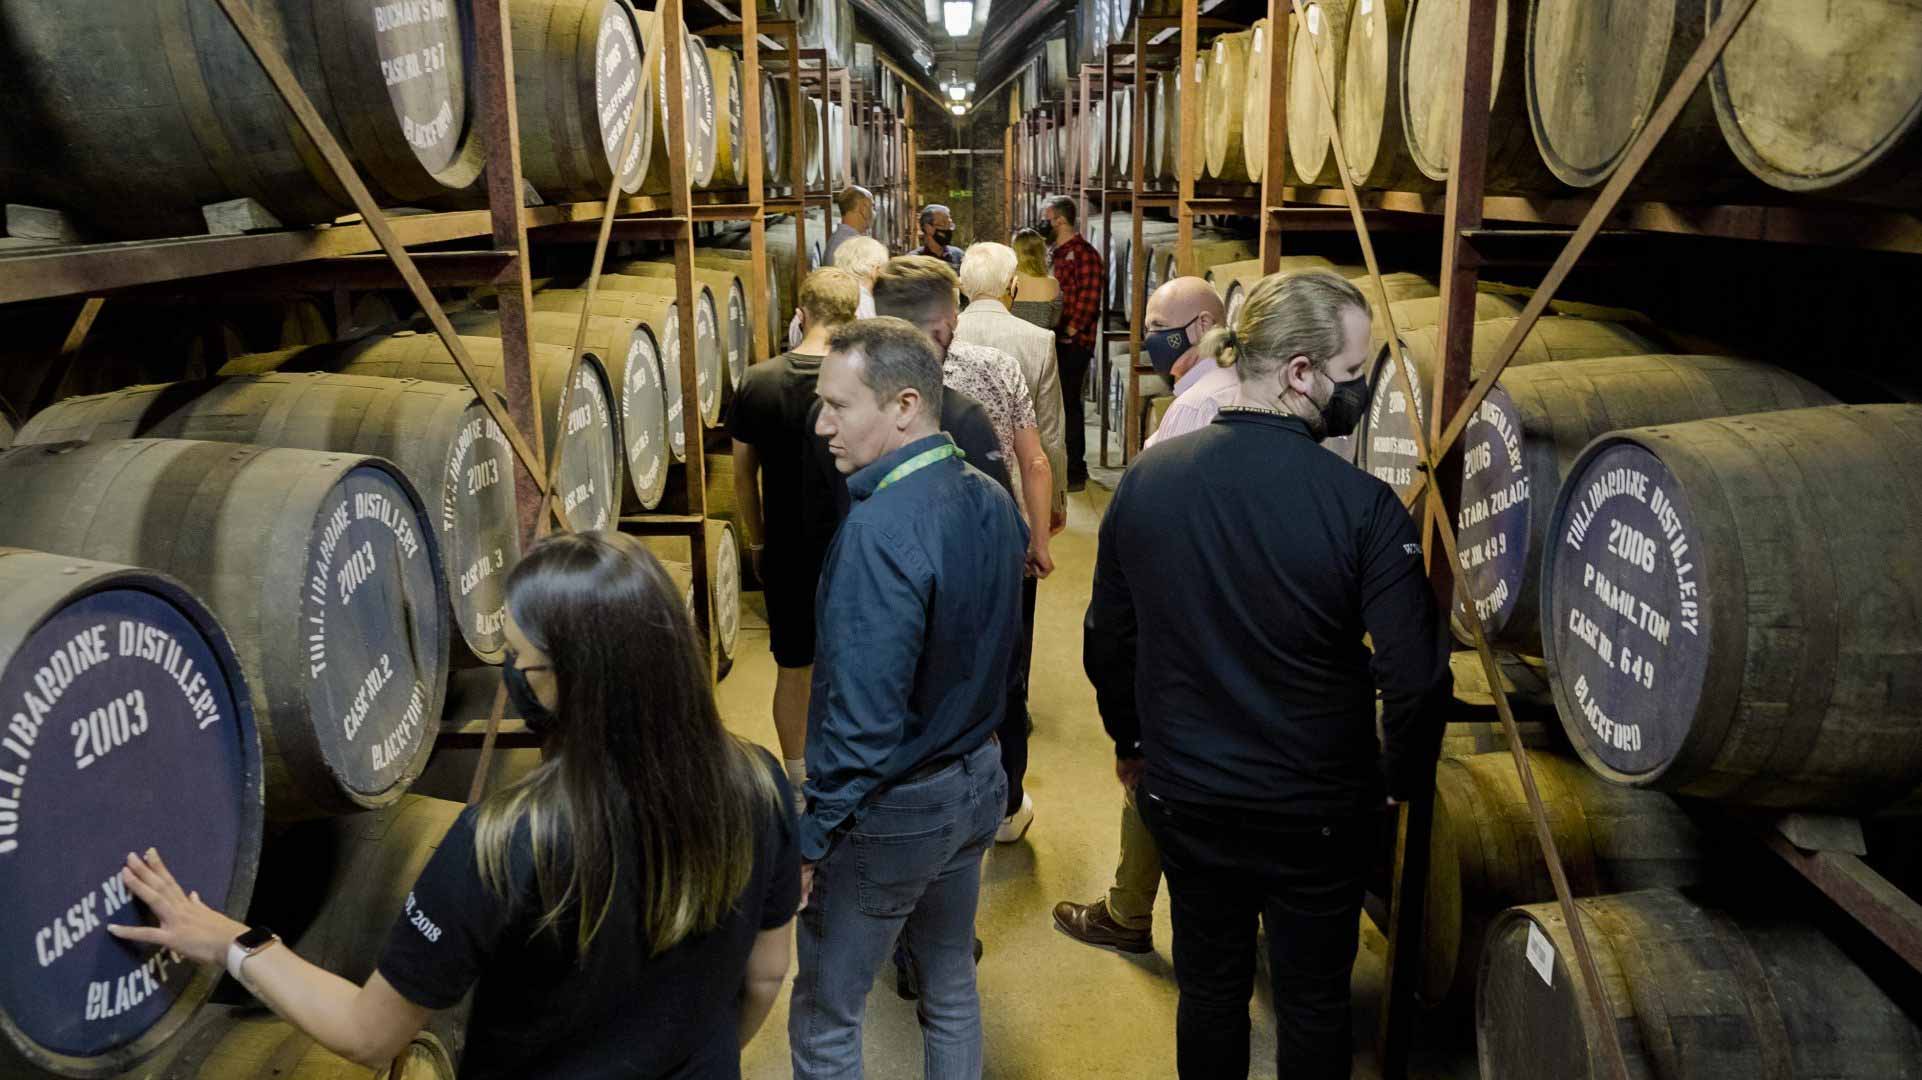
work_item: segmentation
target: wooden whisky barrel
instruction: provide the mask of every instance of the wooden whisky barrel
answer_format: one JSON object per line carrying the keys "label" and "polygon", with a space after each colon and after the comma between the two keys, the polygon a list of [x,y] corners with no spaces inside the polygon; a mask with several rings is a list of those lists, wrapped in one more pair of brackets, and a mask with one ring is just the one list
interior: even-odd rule
{"label": "wooden whisky barrel", "polygon": [[736,538],[741,586],[744,591],[760,589],[763,585],[755,576],[747,544],[743,540],[734,485],[734,462],[731,453],[715,453],[704,457],[707,502],[706,506],[709,517],[730,525]]}
{"label": "wooden whisky barrel", "polygon": [[1550,515],[1568,468],[1588,442],[1612,430],[1831,404],[1833,397],[1783,369],[1729,357],[1648,355],[1574,360],[1536,365],[1507,371],[1463,430],[1464,472],[1457,536],[1462,565],[1458,569],[1492,642],[1532,655],[1542,654],[1539,568]]}
{"label": "wooden whisky barrel", "polygon": [[764,184],[784,186],[790,183],[788,176],[789,147],[793,138],[792,121],[787,99],[771,73],[763,66],[761,73],[761,113]]}
{"label": "wooden whisky barrel", "polygon": [[0,454],[0,543],[143,566],[174,575],[204,601],[224,625],[246,678],[265,761],[267,813],[278,820],[384,806],[395,801],[421,769],[437,731],[448,657],[447,594],[429,515],[403,474],[382,459],[351,453],[279,449],[169,438],[22,446]]}
{"label": "wooden whisky barrel", "polygon": [[[725,307],[718,343],[723,352],[725,385],[729,394],[745,374],[751,354],[752,324],[745,293],[746,275],[735,269],[713,269],[697,264],[694,270],[694,279],[709,290],[708,296]],[[673,280],[675,270],[672,261],[631,261],[614,264],[610,267],[621,277],[646,277]],[[776,306],[770,301],[769,311]],[[776,272],[770,268],[770,278]],[[697,303],[701,297],[697,288]]]}
{"label": "wooden whisky barrel", "polygon": [[1243,129],[1248,88],[1247,62],[1250,34],[1244,31],[1217,36],[1209,55],[1206,81],[1209,106],[1202,121],[1207,176],[1227,182],[1246,182],[1249,178],[1243,142]]}
{"label": "wooden whisky barrel", "polygon": [[[742,121],[741,66],[739,57],[728,49],[711,46],[707,49],[708,66],[712,80],[715,109],[715,167],[707,186],[711,189],[728,189],[744,187],[746,180],[746,158],[742,148]],[[763,127],[768,125],[764,116]]]}
{"label": "wooden whisky barrel", "polygon": [[168,1049],[148,1066],[126,1076],[123,1080],[233,1080],[244,1077],[268,1077],[286,1080],[455,1080],[458,1054],[432,1025],[417,1033],[389,1067],[377,1073],[330,1052],[300,1030],[265,1009],[217,1005],[204,1010]]}
{"label": "wooden whisky barrel", "polygon": [[1333,129],[1322,104],[1323,86],[1339,100],[1346,70],[1347,32],[1351,15],[1350,0],[1324,0],[1304,6],[1307,14],[1291,21],[1287,110],[1289,157],[1296,183],[1338,186],[1340,181],[1331,144]]}
{"label": "wooden whisky barrel", "polygon": [[1268,109],[1272,93],[1271,50],[1275,47],[1268,19],[1260,19],[1250,28],[1247,52],[1247,92],[1242,123],[1244,168],[1251,182],[1260,182],[1264,175],[1268,144]]}
{"label": "wooden whisky barrel", "polygon": [[[1455,115],[1460,96],[1461,24],[1467,11],[1463,0],[1414,0],[1404,28],[1401,104],[1407,147],[1417,167],[1429,179],[1447,181],[1456,139]],[[1555,192],[1562,186],[1542,161],[1528,126],[1525,64],[1527,27],[1523,0],[1496,0],[1489,117],[1485,155],[1485,188],[1492,194],[1523,194]]]}
{"label": "wooden whisky barrel", "polygon": [[1421,172],[1409,151],[1403,128],[1402,91],[1403,43],[1409,0],[1375,0],[1368,4],[1356,4],[1349,24],[1338,104],[1341,137],[1352,180],[1359,187],[1417,191],[1438,190],[1442,186]]}
{"label": "wooden whisky barrel", "polygon": [[[301,823],[269,839],[262,854],[260,881],[247,917],[250,924],[273,926],[302,958],[358,984],[373,974],[386,943],[406,910],[411,889],[464,808],[464,803],[412,794],[377,812]],[[437,913],[421,912],[431,920]]]}
{"label": "wooden whisky barrel", "polygon": [[[687,120],[683,155],[689,185],[702,186],[712,179],[716,157],[716,119],[714,87],[704,42],[681,26],[675,27],[671,36],[681,38],[683,49],[683,99]],[[666,136],[667,88],[660,18],[655,12],[636,10],[634,18],[643,38],[643,83],[653,88],[643,112],[658,137],[652,140],[641,191],[659,194],[669,191],[669,158],[673,155]]]}
{"label": "wooden whisky barrel", "polygon": [[[720,657],[733,658],[737,646],[740,624],[741,552],[732,526],[724,520],[710,519],[706,522],[705,543],[709,569],[711,616]],[[688,537],[647,537],[642,541],[666,566],[687,568],[691,561]]]}
{"label": "wooden whisky barrel", "polygon": [[[1424,930],[1424,972],[1420,998],[1429,1006],[1471,1003],[1484,932],[1491,919],[1510,906],[1555,900],[1554,888],[1541,854],[1531,813],[1511,751],[1442,758],[1438,766]],[[1571,889],[1577,897],[1688,884],[1703,879],[1707,844],[1686,814],[1666,795],[1620,787],[1602,781],[1573,760],[1530,749],[1527,754]]]}
{"label": "wooden whisky barrel", "polygon": [[[658,348],[667,413],[667,434],[670,451],[676,461],[684,460],[686,434],[683,415],[681,343],[678,302],[670,295],[658,292],[607,292],[595,297],[595,314],[635,318],[652,330]],[[535,295],[535,309],[565,311],[576,315],[585,301],[585,290],[545,290]],[[718,399],[718,391],[699,387],[699,352],[697,348],[697,392],[704,403],[710,393]],[[701,418],[696,416],[698,432]]]}
{"label": "wooden whisky barrel", "polygon": [[[1671,0],[1656,4],[1627,0],[1531,0],[1526,42],[1526,103],[1533,136],[1546,167],[1563,182],[1575,188],[1599,187],[1612,174],[1706,33],[1705,0]],[[1700,202],[1730,191],[1746,176],[1720,135],[1709,86],[1701,85],[1629,189],[1629,198],[1671,197]]]}
{"label": "wooden whisky barrel", "polygon": [[[1159,179],[1174,179],[1178,174],[1180,146],[1182,136],[1179,80],[1178,73],[1165,72],[1155,75],[1155,105],[1150,133],[1149,155],[1152,166],[1149,174]],[[1064,126],[1056,130],[1062,135],[1064,147],[1068,128]],[[1060,156],[1064,164],[1068,156],[1064,151]]]}
{"label": "wooden whisky barrel", "polygon": [[[1402,331],[1401,339],[1407,362],[1408,384],[1417,390],[1417,400],[1410,402],[1402,378],[1391,374],[1391,351],[1384,344],[1370,372],[1371,400],[1359,434],[1357,465],[1388,483],[1399,494],[1406,494],[1419,475],[1420,460],[1415,432],[1418,425],[1425,445],[1440,344],[1436,325]],[[1654,342],[1624,324],[1562,316],[1540,318],[1511,363],[1510,368],[1550,361],[1653,353],[1659,350]],[[1500,318],[1476,323],[1470,372],[1479,376],[1514,327],[1515,318]]]}
{"label": "wooden whisky barrel", "polygon": [[0,548],[0,594],[8,598],[0,626],[0,695],[10,719],[0,745],[0,891],[0,940],[7,976],[0,980],[0,1071],[10,1076],[100,1076],[120,1073],[156,1051],[179,1031],[211,991],[219,974],[110,937],[101,923],[144,923],[145,911],[108,882],[131,850],[159,847],[174,871],[218,910],[243,911],[252,892],[262,828],[262,759],[251,699],[238,659],[215,615],[176,579],[157,571],[33,551]]}
{"label": "wooden whisky barrel", "polygon": [[[694,283],[696,355],[698,367],[698,386],[704,422],[711,425],[719,422],[725,368],[728,361],[725,355],[733,327],[723,328],[716,290],[706,279],[697,277]],[[603,274],[601,288],[607,291],[633,292],[672,297],[676,295],[677,288],[673,275],[650,275]]]}
{"label": "wooden whisky barrel", "polygon": [[1922,787],[1922,705],[1905,689],[1922,634],[1922,565],[1908,549],[1922,519],[1922,494],[1912,481],[1922,464],[1922,406],[1890,405],[1800,409],[1616,431],[1593,441],[1569,469],[1551,518],[1542,565],[1543,642],[1559,713],[1576,749],[1593,769],[1617,783],[1761,806],[1866,811],[1915,796]]}
{"label": "wooden whisky barrel", "polygon": [[[1440,321],[1441,301],[1437,291],[1426,296],[1390,301],[1390,320],[1374,319],[1370,335],[1377,350],[1386,342],[1387,322],[1391,322],[1400,332],[1436,327]],[[1475,320],[1479,322],[1518,315],[1523,308],[1523,300],[1505,295],[1478,291],[1475,300]],[[1364,278],[1356,281],[1370,301],[1372,315],[1375,301]]]}
{"label": "wooden whisky barrel", "polygon": [[[1265,276],[1261,271],[1261,259],[1248,259],[1215,266],[1203,275],[1223,297],[1227,324],[1233,326],[1249,291]],[[1348,276],[1358,268],[1335,264],[1320,256],[1281,256],[1276,273],[1325,272]]]}
{"label": "wooden whisky barrel", "polygon": [[319,373],[279,373],[214,381],[141,386],[101,395],[71,398],[44,409],[22,432],[21,442],[50,443],[135,438],[178,438],[373,455],[393,462],[419,492],[433,522],[462,659],[491,664],[501,661],[504,647],[504,581],[520,555],[519,528],[513,485],[514,460],[505,436],[469,387]]}
{"label": "wooden whisky barrel", "polygon": [[535,0],[517,3],[509,11],[510,30],[515,57],[515,91],[524,178],[549,202],[605,200],[615,178],[616,162],[629,125],[641,121],[620,171],[622,192],[637,193],[647,172],[656,117],[640,109],[643,56],[629,0]]}
{"label": "wooden whisky barrel", "polygon": [[[584,349],[602,365],[616,410],[624,478],[621,501],[624,509],[653,509],[658,506],[665,488],[668,459],[665,400],[663,393],[658,344],[651,329],[639,319],[608,316],[588,316]],[[571,351],[579,326],[579,313],[535,310],[527,312],[527,322],[534,344],[562,347]],[[498,338],[501,326],[497,311],[483,309],[449,316],[458,333]]]}
{"label": "wooden whisky barrel", "polygon": [[1489,1079],[1558,1077],[1594,1080],[1611,1075],[1601,1040],[1619,1039],[1631,1076],[1668,1080],[1746,1080],[1762,1077],[1813,1077],[1870,1080],[1909,1075],[1922,1057],[1922,1034],[1912,1017],[1815,925],[1781,911],[1778,903],[1699,898],[1700,893],[1655,889],[1576,901],[1585,936],[1593,952],[1612,1016],[1600,1021],[1592,1013],[1589,990],[1558,904],[1546,903],[1514,908],[1500,916],[1490,929],[1478,976],[1476,1036],[1481,1075]]}
{"label": "wooden whisky barrel", "polygon": [[[1895,0],[1874,0],[1842,6],[1766,2],[1754,8],[1708,77],[1720,129],[1738,160],[1762,181],[1785,191],[1855,199],[1908,208],[1922,205],[1922,139],[1917,135],[1922,112],[1922,25],[1912,5]],[[1719,19],[1725,5],[1719,0],[1708,0],[1705,17]]]}
{"label": "wooden whisky barrel", "polygon": [[[552,410],[543,420],[544,457],[551,463],[557,447],[564,447],[555,498],[577,530],[612,527],[619,509],[622,474],[618,421],[611,406],[613,395],[605,369],[597,357],[586,356],[574,376],[571,397],[566,389],[573,354],[568,346],[534,344],[529,358],[540,401]],[[345,345],[333,362],[342,373],[463,384],[467,382],[437,334],[405,330],[370,337]],[[504,386],[501,342],[497,336],[461,335],[477,374],[490,390],[502,391]]]}
{"label": "wooden whisky barrel", "polygon": [[[203,205],[250,197],[288,226],[325,222],[353,208],[237,33],[216,6],[149,0],[78,6],[58,0],[18,0],[0,10],[0,33],[10,59],[0,67],[0,189],[33,204],[63,209],[108,235],[138,237],[206,233]],[[341,0],[276,0],[251,5],[257,18],[378,200],[389,203],[419,201],[471,186],[483,165],[484,147],[469,110],[462,11],[453,4],[357,5]]]}

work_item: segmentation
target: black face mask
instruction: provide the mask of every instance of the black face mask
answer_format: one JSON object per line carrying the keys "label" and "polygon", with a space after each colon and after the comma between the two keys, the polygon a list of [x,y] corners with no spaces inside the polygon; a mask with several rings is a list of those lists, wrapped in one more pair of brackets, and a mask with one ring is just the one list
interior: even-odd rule
{"label": "black face mask", "polygon": [[1340,438],[1353,434],[1369,403],[1370,391],[1367,379],[1363,375],[1344,382],[1332,383],[1333,388],[1327,402],[1320,406],[1323,438]]}
{"label": "black face mask", "polygon": [[[525,670],[518,666],[518,653],[510,649],[505,654],[502,675],[510,705],[516,710],[530,732],[538,738],[545,738],[554,728],[556,715],[541,703],[528,682]],[[536,670],[551,670],[545,667]]]}
{"label": "black face mask", "polygon": [[1195,318],[1180,327],[1147,331],[1143,336],[1143,348],[1156,372],[1166,378],[1172,378],[1173,367],[1194,343],[1187,334],[1187,327],[1193,325]]}
{"label": "black face mask", "polygon": [[939,246],[944,248],[950,245],[953,239],[954,234],[952,230],[938,230],[934,231],[933,236],[934,242]]}

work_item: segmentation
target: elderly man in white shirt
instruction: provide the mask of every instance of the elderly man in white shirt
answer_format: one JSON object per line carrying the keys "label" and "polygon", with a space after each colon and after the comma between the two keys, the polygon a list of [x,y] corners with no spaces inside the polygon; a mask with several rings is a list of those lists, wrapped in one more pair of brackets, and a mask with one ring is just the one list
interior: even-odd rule
{"label": "elderly man in white shirt", "polygon": [[[860,285],[860,298],[855,317],[860,319],[875,317],[872,289],[874,279],[889,258],[886,247],[879,241],[867,236],[857,235],[846,239],[835,252],[832,259],[833,268],[847,271],[855,276]],[[790,349],[797,348],[802,340],[801,312],[797,308],[790,323],[788,335]]]}
{"label": "elderly man in white shirt", "polygon": [[1175,397],[1156,430],[1145,442],[1148,447],[1211,424],[1220,408],[1234,399],[1240,383],[1235,372],[1199,355],[1198,344],[1209,331],[1225,321],[1224,305],[1212,286],[1199,276],[1177,277],[1161,285],[1148,300],[1143,348],[1156,371],[1173,380]]}
{"label": "elderly man in white shirt", "polygon": [[1053,334],[1009,312],[1018,257],[1010,246],[983,241],[967,248],[959,274],[962,292],[970,304],[959,316],[954,336],[956,342],[993,347],[1014,356],[1020,364],[1023,380],[1034,407],[1042,446],[1049,462],[1052,480],[1050,534],[1058,533],[1066,524],[1067,463],[1064,409]]}

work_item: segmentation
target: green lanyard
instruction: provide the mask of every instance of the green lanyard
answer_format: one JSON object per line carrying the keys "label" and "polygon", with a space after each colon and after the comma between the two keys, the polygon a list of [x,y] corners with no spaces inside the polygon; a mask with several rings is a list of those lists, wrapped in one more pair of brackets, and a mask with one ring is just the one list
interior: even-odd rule
{"label": "green lanyard", "polygon": [[950,441],[922,452],[894,467],[880,482],[876,488],[877,492],[927,467],[947,458],[962,456],[962,451]]}

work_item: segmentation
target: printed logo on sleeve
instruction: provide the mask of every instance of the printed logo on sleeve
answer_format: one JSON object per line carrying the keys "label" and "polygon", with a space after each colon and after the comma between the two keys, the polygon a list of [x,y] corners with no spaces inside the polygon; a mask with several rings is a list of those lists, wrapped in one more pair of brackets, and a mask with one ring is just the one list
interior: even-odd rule
{"label": "printed logo on sleeve", "polygon": [[415,928],[431,943],[437,943],[442,934],[442,929],[428,917],[417,905],[415,894],[410,890],[403,907],[409,924]]}
{"label": "printed logo on sleeve", "polygon": [[1405,543],[1403,546],[1406,554],[1413,556],[1418,556],[1422,554],[1422,549],[1420,545],[1416,543]]}

